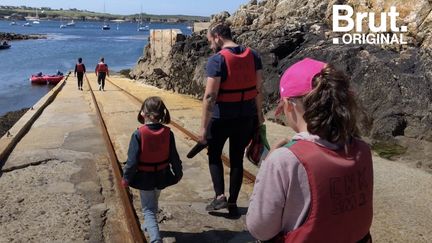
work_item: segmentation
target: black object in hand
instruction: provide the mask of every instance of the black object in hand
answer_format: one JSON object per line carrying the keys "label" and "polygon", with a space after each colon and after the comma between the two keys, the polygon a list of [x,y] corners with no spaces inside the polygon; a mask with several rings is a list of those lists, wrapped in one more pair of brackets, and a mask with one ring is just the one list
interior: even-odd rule
{"label": "black object in hand", "polygon": [[192,158],[201,151],[209,145],[206,143],[202,143],[198,142],[190,151],[187,155],[187,158]]}

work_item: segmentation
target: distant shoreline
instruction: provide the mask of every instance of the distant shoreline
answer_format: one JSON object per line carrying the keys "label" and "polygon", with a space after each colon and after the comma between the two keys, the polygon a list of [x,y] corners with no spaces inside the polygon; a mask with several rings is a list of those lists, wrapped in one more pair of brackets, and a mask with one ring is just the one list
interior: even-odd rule
{"label": "distant shoreline", "polygon": [[[65,10],[61,9],[59,10],[46,7],[39,8],[7,6],[0,6],[0,19],[12,21],[24,21],[29,18],[39,18],[45,20],[59,20],[62,18],[66,20],[91,21],[108,20],[120,20],[128,22],[138,22],[136,21],[155,22],[179,23],[184,22],[198,22],[209,21],[210,17],[203,16],[173,15],[158,15],[142,13],[141,17],[139,13],[130,15],[124,15],[100,13],[84,10],[73,9]],[[38,16],[35,16],[37,12]]]}

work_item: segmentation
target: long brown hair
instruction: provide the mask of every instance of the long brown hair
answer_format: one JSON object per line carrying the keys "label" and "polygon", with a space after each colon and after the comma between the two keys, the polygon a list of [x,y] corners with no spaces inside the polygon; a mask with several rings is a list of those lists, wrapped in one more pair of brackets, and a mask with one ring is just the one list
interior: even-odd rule
{"label": "long brown hair", "polygon": [[145,123],[145,119],[144,118],[141,114],[142,111],[146,117],[147,116],[151,117],[161,123],[165,124],[169,124],[171,121],[170,114],[164,103],[160,97],[156,96],[151,96],[153,97],[148,97],[143,103],[140,111],[138,115],[138,121],[141,123]]}
{"label": "long brown hair", "polygon": [[309,132],[329,141],[334,143],[343,144],[349,142],[351,138],[360,136],[356,116],[358,110],[354,94],[350,89],[350,85],[348,79],[343,72],[337,70],[331,65],[327,65],[320,73],[315,76],[312,82],[313,90],[302,99],[305,111],[304,118],[307,124],[307,128]]}

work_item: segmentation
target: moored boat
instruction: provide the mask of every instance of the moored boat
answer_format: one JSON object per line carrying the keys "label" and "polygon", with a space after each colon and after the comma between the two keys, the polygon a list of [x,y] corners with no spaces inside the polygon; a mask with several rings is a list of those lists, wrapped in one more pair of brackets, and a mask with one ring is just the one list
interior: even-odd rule
{"label": "moored boat", "polygon": [[45,75],[43,76],[46,81],[50,84],[56,84],[60,82],[63,78],[65,76],[61,75]]}
{"label": "moored boat", "polygon": [[137,30],[138,31],[149,31],[150,27],[149,29],[149,26],[145,25],[147,26],[139,26]]}
{"label": "moored boat", "polygon": [[56,84],[60,82],[64,77],[63,75],[42,75],[38,74],[40,75],[32,75],[30,79],[31,83],[34,84]]}
{"label": "moored boat", "polygon": [[75,23],[73,19],[72,21],[67,23],[66,26],[70,27],[74,27],[75,25]]}
{"label": "moored boat", "polygon": [[7,49],[11,47],[12,46],[7,43],[8,42],[3,42],[0,46],[0,49]]}
{"label": "moored boat", "polygon": [[110,28],[109,24],[105,24],[102,26],[102,30],[110,30]]}

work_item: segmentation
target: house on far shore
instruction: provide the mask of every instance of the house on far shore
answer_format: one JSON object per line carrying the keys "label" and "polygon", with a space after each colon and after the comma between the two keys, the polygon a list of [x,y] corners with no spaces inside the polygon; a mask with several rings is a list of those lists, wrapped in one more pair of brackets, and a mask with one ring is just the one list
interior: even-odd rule
{"label": "house on far shore", "polygon": [[169,23],[179,23],[180,21],[180,19],[178,18],[168,18],[167,21]]}
{"label": "house on far shore", "polygon": [[151,18],[150,21],[152,23],[163,23],[167,22],[167,19],[163,19]]}

